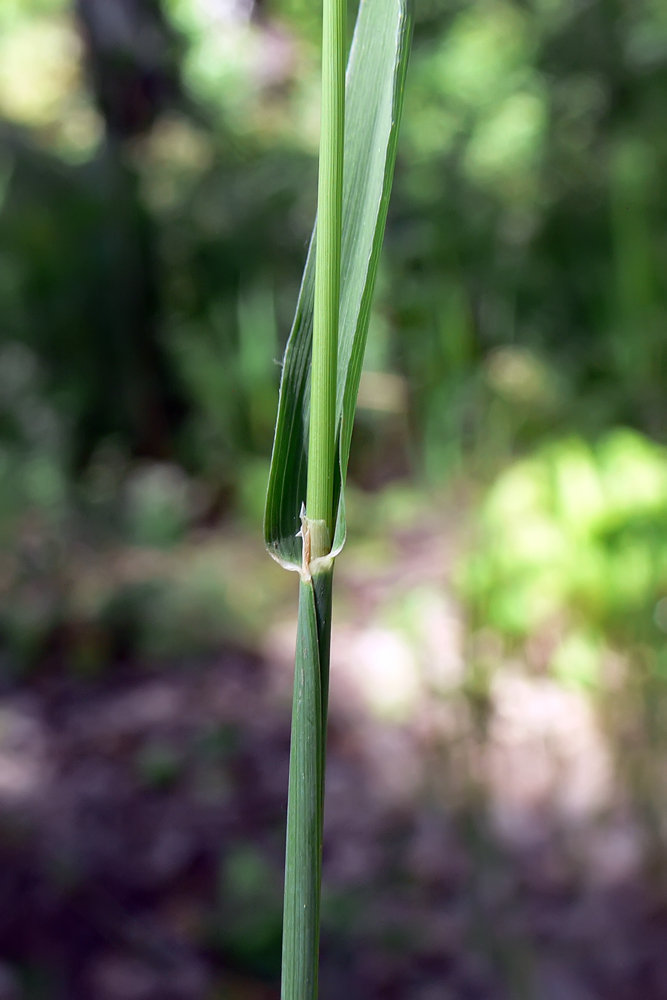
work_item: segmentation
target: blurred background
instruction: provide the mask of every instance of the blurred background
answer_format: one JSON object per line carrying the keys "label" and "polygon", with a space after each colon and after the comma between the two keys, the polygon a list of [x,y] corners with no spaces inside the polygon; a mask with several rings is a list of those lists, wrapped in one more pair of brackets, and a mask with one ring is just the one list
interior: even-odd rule
{"label": "blurred background", "polygon": [[[329,1000],[665,1000],[667,987],[667,10],[663,0],[419,0],[394,190],[371,325],[350,467],[348,547],[338,561],[324,871],[321,997]],[[319,7],[299,0],[1,0],[0,25],[0,999],[21,1000],[276,1000],[279,971],[282,866],[297,585],[263,551],[261,520],[282,356],[314,215],[319,111]]]}

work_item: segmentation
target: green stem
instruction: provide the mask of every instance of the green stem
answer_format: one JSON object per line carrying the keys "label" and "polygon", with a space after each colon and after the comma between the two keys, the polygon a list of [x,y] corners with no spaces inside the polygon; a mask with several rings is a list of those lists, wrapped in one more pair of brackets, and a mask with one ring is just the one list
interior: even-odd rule
{"label": "green stem", "polygon": [[[325,756],[333,569],[331,564],[310,576],[308,571],[301,580],[293,702],[288,805],[281,992],[282,1000],[316,1000],[318,991],[319,935]],[[323,0],[322,108],[315,280],[307,489],[304,545],[312,560],[329,554],[334,532],[334,491],[336,452],[336,396],[339,316],[345,83],[345,0]]]}
{"label": "green stem", "polygon": [[[307,493],[306,509],[309,519],[326,523],[330,540],[333,538],[333,501],[336,452],[335,418],[339,316],[344,124],[345,104],[345,0],[324,0],[322,46],[322,98],[314,307]],[[312,551],[312,557],[325,555],[327,551]]]}

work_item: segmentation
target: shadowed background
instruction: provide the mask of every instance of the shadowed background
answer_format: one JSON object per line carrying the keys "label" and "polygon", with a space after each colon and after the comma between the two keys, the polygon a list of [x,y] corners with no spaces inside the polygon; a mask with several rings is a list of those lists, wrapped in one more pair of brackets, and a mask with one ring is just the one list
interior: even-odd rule
{"label": "shadowed background", "polygon": [[[655,0],[418,0],[402,133],[351,455],[348,546],[338,562],[324,868],[321,1000],[660,1000],[667,996],[667,92],[667,7]],[[298,0],[2,0],[0,21],[0,1000],[271,1000],[278,997],[282,872],[296,583],[263,552],[261,522],[282,357],[314,215],[319,127],[319,8]]]}

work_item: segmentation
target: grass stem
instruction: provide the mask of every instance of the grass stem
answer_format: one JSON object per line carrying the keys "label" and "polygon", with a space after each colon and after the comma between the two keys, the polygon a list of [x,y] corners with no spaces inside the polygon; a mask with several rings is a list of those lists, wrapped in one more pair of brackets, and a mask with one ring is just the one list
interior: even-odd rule
{"label": "grass stem", "polygon": [[[319,167],[311,388],[306,511],[309,519],[325,521],[330,540],[333,536],[333,504],[336,451],[336,394],[340,285],[345,94],[346,0],[323,0],[321,135]],[[327,554],[321,551],[312,551],[313,558]]]}
{"label": "grass stem", "polygon": [[[318,993],[319,934],[325,759],[333,570],[331,565],[310,576],[308,558],[300,588],[289,777],[281,992],[282,1000],[316,1000]],[[322,111],[319,171],[306,509],[303,545],[312,560],[328,554],[334,534],[334,494],[337,439],[336,412],[340,286],[345,95],[345,26],[346,0],[324,0],[322,44]]]}
{"label": "grass stem", "polygon": [[[265,516],[265,541],[270,552],[282,565],[301,573],[295,666],[288,796],[281,995],[282,1000],[317,1000],[325,763],[333,577],[333,540],[339,552],[346,532],[342,497],[356,397],[392,178],[411,29],[410,0],[360,0],[345,89],[346,0],[323,0],[322,113],[317,222],[285,357]],[[344,139],[346,160],[345,235],[342,231]],[[304,462],[304,437],[308,435],[308,459]]]}

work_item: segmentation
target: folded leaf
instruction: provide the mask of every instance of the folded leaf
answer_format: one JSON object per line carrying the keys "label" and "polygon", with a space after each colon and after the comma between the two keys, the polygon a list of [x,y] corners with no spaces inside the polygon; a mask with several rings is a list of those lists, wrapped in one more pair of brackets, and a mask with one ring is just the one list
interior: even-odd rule
{"label": "folded leaf", "polygon": [[[361,0],[347,69],[341,271],[341,288],[336,411],[339,462],[334,501],[336,517],[332,554],[339,552],[344,543],[346,529],[343,490],[373,294],[392,181],[411,30],[410,0]],[[284,357],[277,422],[269,479],[264,527],[266,547],[274,558],[289,569],[301,569],[300,513],[306,498],[309,380],[312,341],[316,227],[308,253],[294,321]]]}

